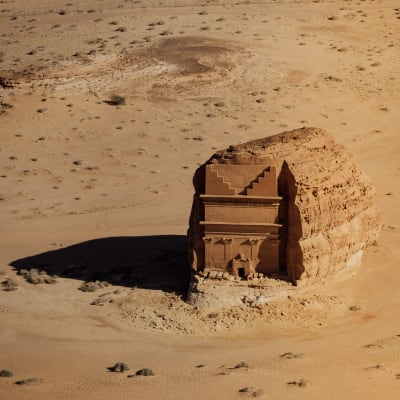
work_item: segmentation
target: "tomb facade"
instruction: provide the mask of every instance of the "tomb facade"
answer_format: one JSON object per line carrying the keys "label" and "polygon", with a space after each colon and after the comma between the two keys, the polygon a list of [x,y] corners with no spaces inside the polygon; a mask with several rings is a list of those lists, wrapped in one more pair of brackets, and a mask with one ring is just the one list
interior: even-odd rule
{"label": "tomb facade", "polygon": [[213,163],[205,166],[205,193],[200,195],[200,200],[204,208],[204,220],[199,222],[204,231],[202,239],[204,244],[204,272],[215,271],[229,272],[232,276],[244,278],[257,272],[268,274],[279,273],[279,231],[280,227],[278,213],[278,209],[281,198],[278,194],[276,168],[267,162],[263,164],[246,164],[242,165]]}

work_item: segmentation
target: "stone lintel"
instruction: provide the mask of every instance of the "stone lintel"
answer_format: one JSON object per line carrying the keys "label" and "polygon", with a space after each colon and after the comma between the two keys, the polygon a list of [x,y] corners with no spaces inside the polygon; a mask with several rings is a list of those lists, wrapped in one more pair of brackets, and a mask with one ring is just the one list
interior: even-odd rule
{"label": "stone lintel", "polygon": [[278,228],[282,226],[281,224],[271,223],[248,222],[238,223],[240,222],[233,222],[213,221],[200,221],[199,223],[202,225],[217,225],[222,226],[220,225],[233,226],[238,226],[243,227],[247,226],[252,227],[278,227]]}
{"label": "stone lintel", "polygon": [[200,197],[205,204],[212,203],[222,203],[245,204],[247,203],[252,204],[265,204],[278,205],[282,198],[283,197],[277,196],[271,196],[267,197],[259,196],[253,196],[239,195],[233,196],[219,195],[215,195],[201,194]]}
{"label": "stone lintel", "polygon": [[[239,233],[225,232],[221,231],[217,232],[211,231],[213,232],[208,232],[206,236],[202,238],[205,243],[214,243],[227,237],[227,235],[233,235],[232,238],[234,240],[248,240],[250,244],[255,245],[259,244],[265,240],[274,241],[279,241],[280,239],[279,234],[277,233],[261,232],[263,233],[253,232],[245,233],[241,232]],[[257,239],[253,239],[256,235]],[[258,241],[256,243],[252,241]]]}

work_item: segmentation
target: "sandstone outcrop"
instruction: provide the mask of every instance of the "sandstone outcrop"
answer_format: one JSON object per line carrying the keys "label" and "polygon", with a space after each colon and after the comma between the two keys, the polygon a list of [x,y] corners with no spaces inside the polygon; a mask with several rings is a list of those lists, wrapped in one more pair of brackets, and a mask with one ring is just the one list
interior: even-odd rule
{"label": "sandstone outcrop", "polygon": [[375,190],[370,180],[355,164],[349,152],[326,132],[316,128],[302,128],[227,148],[216,153],[196,171],[193,180],[195,192],[188,230],[189,252],[193,274],[203,276],[215,276],[227,281],[227,274],[235,281],[268,278],[282,279],[297,284],[325,278],[343,269],[360,264],[363,249],[377,239],[380,229],[380,214],[375,203]]}

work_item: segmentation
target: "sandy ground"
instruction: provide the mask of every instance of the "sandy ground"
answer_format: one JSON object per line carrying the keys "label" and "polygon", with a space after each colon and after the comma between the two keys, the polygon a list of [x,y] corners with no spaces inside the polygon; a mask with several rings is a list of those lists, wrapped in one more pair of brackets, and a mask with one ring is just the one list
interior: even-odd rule
{"label": "sandy ground", "polygon": [[[0,399],[237,399],[253,396],[238,389],[251,386],[264,389],[263,399],[397,399],[400,388],[400,269],[398,190],[400,167],[398,130],[400,125],[398,63],[400,36],[400,9],[396,0],[255,4],[211,3],[82,0],[78,1],[0,1],[0,232],[1,281],[10,278],[18,283],[18,291],[0,291],[0,369],[12,370],[13,378],[0,378]],[[190,180],[196,167],[218,148],[306,125],[324,128],[355,154],[356,161],[375,183],[384,226],[379,242],[365,252],[363,266],[320,286],[292,292],[291,298],[259,310],[242,308],[229,311],[193,310],[181,300],[188,280],[185,271],[185,236],[193,191]],[[32,285],[15,273],[22,268],[36,268],[64,277],[52,285]],[[117,361],[127,362],[131,373],[148,366],[157,374],[152,377],[133,377],[106,371]],[[88,293],[77,289],[91,276],[114,284]],[[34,377],[42,378],[42,383],[18,386],[14,381]],[[126,104],[118,106],[108,103],[112,95],[124,96]],[[233,368],[239,361],[246,361],[251,368]],[[299,356],[291,359],[280,356],[288,351]],[[304,379],[305,385],[287,384]]]}

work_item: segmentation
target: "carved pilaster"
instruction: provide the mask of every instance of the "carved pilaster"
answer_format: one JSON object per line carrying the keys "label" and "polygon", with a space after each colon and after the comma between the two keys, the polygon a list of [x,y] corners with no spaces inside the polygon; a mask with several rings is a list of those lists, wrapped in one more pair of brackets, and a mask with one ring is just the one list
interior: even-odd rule
{"label": "carved pilaster", "polygon": [[252,262],[255,258],[255,254],[254,254],[259,242],[259,239],[256,239],[250,238],[248,242],[249,242],[250,246],[250,258]]}
{"label": "carved pilaster", "polygon": [[231,238],[223,238],[222,240],[224,244],[224,262],[226,266],[228,263],[232,258],[232,245],[233,239]]}
{"label": "carved pilaster", "polygon": [[210,236],[206,236],[202,238],[204,243],[205,264],[205,267],[208,268],[212,268],[212,258],[213,260],[212,253],[212,248],[213,240],[214,238]]}

